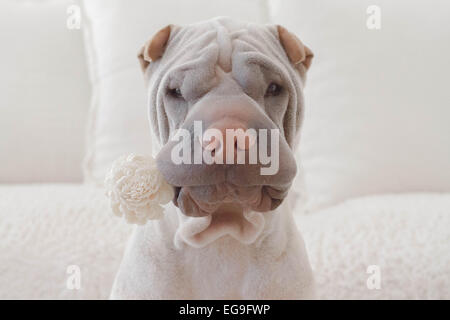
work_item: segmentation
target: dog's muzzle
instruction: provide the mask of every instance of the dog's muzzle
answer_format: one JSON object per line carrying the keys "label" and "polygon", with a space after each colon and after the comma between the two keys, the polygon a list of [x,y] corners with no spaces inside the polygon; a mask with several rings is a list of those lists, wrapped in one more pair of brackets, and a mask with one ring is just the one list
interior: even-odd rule
{"label": "dog's muzzle", "polygon": [[262,212],[274,210],[286,196],[296,172],[296,164],[291,150],[284,137],[283,133],[254,101],[247,96],[222,99],[205,98],[193,106],[182,126],[162,148],[157,157],[157,165],[166,180],[176,188],[174,202],[186,216],[205,216],[215,212],[224,205],[231,204],[236,205],[242,209]]}

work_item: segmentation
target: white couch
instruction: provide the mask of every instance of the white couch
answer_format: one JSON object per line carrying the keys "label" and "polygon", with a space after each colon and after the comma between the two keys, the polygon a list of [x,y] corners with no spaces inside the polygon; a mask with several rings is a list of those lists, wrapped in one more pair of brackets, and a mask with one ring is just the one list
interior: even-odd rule
{"label": "white couch", "polygon": [[[111,215],[101,184],[102,177],[113,159],[125,152],[150,152],[151,142],[145,107],[145,94],[135,55],[140,45],[158,29],[168,23],[182,24],[218,15],[227,15],[254,22],[283,24],[305,41],[316,53],[306,89],[307,109],[298,157],[302,169],[293,190],[299,196],[294,213],[305,240],[318,285],[319,299],[450,299],[450,104],[448,86],[450,43],[441,40],[450,37],[449,4],[437,0],[432,7],[425,1],[378,1],[381,12],[381,30],[367,29],[366,21],[373,11],[366,12],[371,2],[348,0],[338,6],[331,1],[230,0],[225,3],[201,0],[180,3],[174,0],[150,1],[91,0],[81,3],[72,0],[20,2],[8,0],[0,3],[0,40],[2,44],[0,86],[0,152],[2,159],[0,172],[0,299],[107,299],[131,226]],[[72,290],[67,285],[72,264],[81,270],[81,288]],[[79,7],[81,20],[80,29],[67,28],[67,20],[75,18]],[[380,288],[371,287],[372,271],[379,272]]]}

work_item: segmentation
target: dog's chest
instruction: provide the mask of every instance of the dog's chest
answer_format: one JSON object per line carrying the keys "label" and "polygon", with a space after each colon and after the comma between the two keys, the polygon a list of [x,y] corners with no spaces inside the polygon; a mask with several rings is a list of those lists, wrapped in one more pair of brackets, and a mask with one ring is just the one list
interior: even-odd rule
{"label": "dog's chest", "polygon": [[194,292],[201,292],[204,297],[197,297],[202,298],[208,297],[214,299],[237,299],[241,298],[242,289],[245,285],[246,275],[256,267],[256,260],[254,256],[254,247],[243,245],[230,237],[225,237],[204,248],[199,249],[193,248],[186,248],[183,257],[183,261],[185,274],[191,283]]}

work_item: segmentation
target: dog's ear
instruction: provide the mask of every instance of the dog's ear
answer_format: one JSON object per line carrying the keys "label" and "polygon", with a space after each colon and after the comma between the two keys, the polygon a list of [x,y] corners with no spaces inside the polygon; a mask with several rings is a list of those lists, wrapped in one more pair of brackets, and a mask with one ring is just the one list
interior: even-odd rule
{"label": "dog's ear", "polygon": [[139,59],[142,71],[145,71],[151,61],[154,61],[161,57],[163,54],[169,39],[172,31],[174,27],[173,25],[168,25],[160,30],[149,40],[148,40],[140,50],[138,54],[138,59]]}
{"label": "dog's ear", "polygon": [[299,40],[295,35],[290,32],[285,28],[277,24],[277,28],[279,39],[290,61],[296,66],[302,64],[307,71],[312,63],[313,55],[312,51]]}

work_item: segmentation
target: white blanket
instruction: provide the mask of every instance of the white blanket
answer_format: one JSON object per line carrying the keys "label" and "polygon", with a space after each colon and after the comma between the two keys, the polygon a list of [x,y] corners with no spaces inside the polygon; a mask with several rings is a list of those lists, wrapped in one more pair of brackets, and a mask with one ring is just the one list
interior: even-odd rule
{"label": "white blanket", "polygon": [[[450,194],[380,195],[356,199],[312,215],[298,217],[297,221],[304,238],[318,285],[319,298],[359,299],[364,298],[404,299],[409,298],[450,298]],[[103,190],[81,185],[50,184],[46,185],[0,185],[0,298],[39,299],[107,299],[131,227],[121,220],[112,216]],[[369,276],[366,272],[368,265],[379,265],[381,276],[381,289],[369,290],[365,284]],[[79,265],[81,273],[81,289],[69,290],[66,285],[69,275],[66,268],[71,265]]]}

